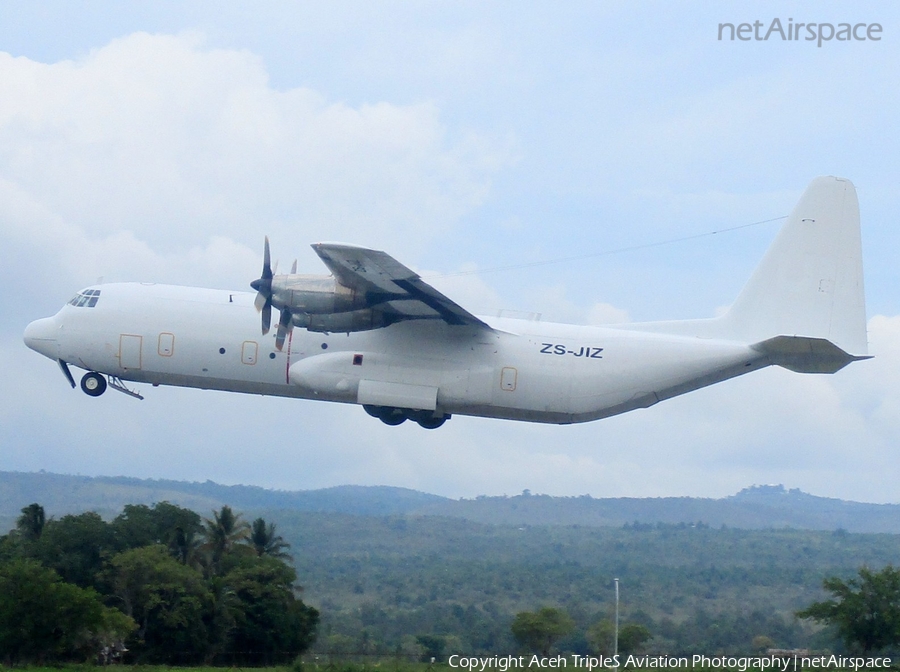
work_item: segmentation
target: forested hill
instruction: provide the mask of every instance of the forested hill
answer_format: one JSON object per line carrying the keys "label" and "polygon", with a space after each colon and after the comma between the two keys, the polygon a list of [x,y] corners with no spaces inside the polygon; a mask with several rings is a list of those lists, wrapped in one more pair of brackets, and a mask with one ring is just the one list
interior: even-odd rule
{"label": "forested hill", "polygon": [[713,527],[723,526],[745,529],[789,528],[811,530],[844,530],[852,532],[900,533],[900,504],[883,505],[854,502],[816,496],[778,485],[749,487],[732,496],[720,499],[683,497],[649,498],[592,498],[587,496],[562,498],[524,493],[514,497],[493,497],[470,500],[446,501],[425,506],[419,511],[464,518],[478,522],[495,524],[540,525],[621,526],[625,524],[686,523],[703,523]]}
{"label": "forested hill", "polygon": [[308,491],[276,491],[253,486],[227,486],[211,482],[189,482],[118,477],[92,477],[39,473],[0,472],[0,522],[7,530],[23,506],[38,501],[51,516],[93,510],[109,518],[119,513],[124,505],[167,501],[206,514],[224,504],[243,510],[276,509],[375,516],[402,515],[432,515],[461,518],[488,524],[523,525],[544,525],[621,526],[625,524],[694,523],[748,529],[785,528],[900,533],[900,504],[877,505],[820,497],[779,486],[755,486],[723,499],[679,497],[633,498],[552,497],[525,492],[520,495],[454,500],[408,489],[383,486],[342,486]]}
{"label": "forested hill", "polygon": [[104,515],[117,515],[125,504],[149,504],[166,501],[206,514],[226,504],[239,510],[278,509],[380,516],[410,513],[431,503],[449,501],[441,497],[408,489],[383,486],[340,486],[316,490],[296,491],[282,491],[244,485],[226,486],[209,481],[195,482],[117,477],[98,477],[76,476],[47,473],[0,472],[0,516],[18,515],[21,508],[32,502],[39,502],[50,516],[92,510]]}

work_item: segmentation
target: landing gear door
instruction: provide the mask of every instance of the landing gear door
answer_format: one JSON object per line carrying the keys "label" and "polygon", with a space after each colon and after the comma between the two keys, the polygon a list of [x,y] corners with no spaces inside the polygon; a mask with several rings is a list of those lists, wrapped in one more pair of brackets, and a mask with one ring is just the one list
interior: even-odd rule
{"label": "landing gear door", "polygon": [[138,335],[120,334],[119,360],[121,367],[126,370],[140,370],[142,365],[141,350],[142,352],[142,336]]}

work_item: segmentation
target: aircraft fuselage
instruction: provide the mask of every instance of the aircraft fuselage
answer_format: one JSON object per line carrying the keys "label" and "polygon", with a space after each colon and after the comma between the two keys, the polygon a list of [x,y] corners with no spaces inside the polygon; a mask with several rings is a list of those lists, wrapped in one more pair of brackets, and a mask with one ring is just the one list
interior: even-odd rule
{"label": "aircraft fuselage", "polygon": [[28,345],[48,357],[127,381],[400,408],[427,409],[437,415],[458,414],[562,424],[589,421],[647,406],[676,395],[769,365],[767,357],[743,342],[639,331],[639,326],[593,327],[501,318],[482,318],[492,329],[434,321],[402,322],[380,329],[350,333],[318,333],[294,328],[281,351],[276,350],[274,334],[261,337],[253,293],[149,284],[125,283],[98,285],[96,305],[66,305],[56,316],[33,322],[24,336]]}

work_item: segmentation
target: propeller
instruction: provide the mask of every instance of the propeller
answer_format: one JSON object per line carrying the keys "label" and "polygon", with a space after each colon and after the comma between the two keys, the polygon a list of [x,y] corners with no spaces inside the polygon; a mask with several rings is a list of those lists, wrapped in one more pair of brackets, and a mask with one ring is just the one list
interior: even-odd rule
{"label": "propeller", "polygon": [[[292,311],[286,306],[282,308],[276,334],[276,340],[275,344],[278,351],[281,351],[286,337],[293,328],[292,317]],[[291,275],[296,274],[297,266],[297,260],[295,259],[291,268]],[[277,260],[276,265],[277,268]]]}
{"label": "propeller", "polygon": [[[277,260],[273,268],[271,261],[269,240],[266,235],[264,245],[264,256],[262,272],[260,278],[251,282],[250,286],[258,292],[253,304],[261,314],[262,334],[265,335],[270,331],[273,301],[273,280],[278,264]],[[286,337],[293,327],[292,314],[288,306],[280,308],[280,317],[277,327],[275,345],[277,350],[281,351]],[[291,270],[291,275],[296,274],[297,260],[294,260]]]}
{"label": "propeller", "polygon": [[275,346],[278,351],[282,350],[286,336],[293,329],[292,314],[288,307],[281,308],[281,313],[276,335]]}
{"label": "propeller", "polygon": [[268,237],[266,235],[264,245],[264,258],[262,272],[260,278],[251,282],[251,287],[258,292],[254,302],[257,311],[261,313],[262,335],[269,333],[271,322],[272,296],[272,280],[274,276],[270,261],[270,249]]}

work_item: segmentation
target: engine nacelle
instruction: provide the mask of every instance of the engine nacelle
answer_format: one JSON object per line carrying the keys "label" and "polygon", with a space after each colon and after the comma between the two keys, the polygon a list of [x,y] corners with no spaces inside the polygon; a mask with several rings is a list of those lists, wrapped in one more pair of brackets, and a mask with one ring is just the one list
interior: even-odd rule
{"label": "engine nacelle", "polygon": [[277,308],[288,307],[292,314],[305,313],[319,315],[334,313],[346,313],[367,307],[366,297],[349,288],[342,285],[332,276],[291,274],[275,276],[272,281],[272,295],[273,303]]}
{"label": "engine nacelle", "polygon": [[292,321],[295,326],[315,332],[332,332],[341,333],[371,330],[386,327],[398,321],[398,317],[391,315],[387,315],[382,311],[374,309],[365,309],[327,314],[292,313]]}

